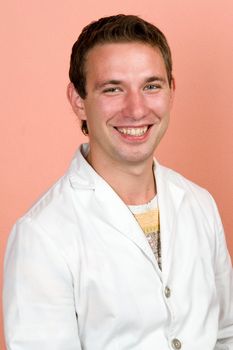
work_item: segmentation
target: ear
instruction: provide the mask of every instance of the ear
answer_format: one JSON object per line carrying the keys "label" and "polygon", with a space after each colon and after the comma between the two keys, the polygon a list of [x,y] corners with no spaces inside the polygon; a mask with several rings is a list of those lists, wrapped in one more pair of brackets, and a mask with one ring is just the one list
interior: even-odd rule
{"label": "ear", "polygon": [[172,77],[171,85],[170,89],[171,97],[170,96],[171,107],[172,107],[175,95],[176,83],[174,77]]}
{"label": "ear", "polygon": [[71,105],[74,112],[78,117],[81,120],[87,120],[85,112],[84,101],[80,96],[76,90],[73,84],[73,83],[70,82],[67,87],[67,97]]}

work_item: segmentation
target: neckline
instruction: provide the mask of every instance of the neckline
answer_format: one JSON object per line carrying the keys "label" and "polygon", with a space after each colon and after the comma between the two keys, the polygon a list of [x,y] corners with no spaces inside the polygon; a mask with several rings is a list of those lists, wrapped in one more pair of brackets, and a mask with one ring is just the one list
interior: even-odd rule
{"label": "neckline", "polygon": [[155,196],[152,200],[147,203],[136,205],[128,205],[128,207],[132,213],[136,214],[139,213],[145,212],[149,210],[156,209],[158,208],[158,202],[157,195],[155,195]]}

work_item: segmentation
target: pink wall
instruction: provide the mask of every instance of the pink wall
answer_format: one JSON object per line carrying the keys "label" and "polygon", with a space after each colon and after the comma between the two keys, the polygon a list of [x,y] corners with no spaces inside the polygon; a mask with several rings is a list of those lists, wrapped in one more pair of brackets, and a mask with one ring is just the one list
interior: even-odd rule
{"label": "pink wall", "polygon": [[[233,140],[232,136],[233,124],[232,112],[233,108],[232,83],[233,71],[232,25],[233,5],[231,0],[216,1],[212,0],[162,0],[145,0],[141,2],[130,0],[109,1],[99,0],[97,7],[92,0],[46,1],[13,0],[2,4],[0,23],[1,29],[1,55],[0,80],[1,88],[0,169],[0,235],[1,239],[0,254],[0,271],[2,272],[3,255],[9,230],[17,218],[64,172],[78,144],[85,139],[80,133],[78,124],[66,100],[65,90],[68,79],[67,75],[71,45],[84,25],[90,21],[106,15],[121,13],[131,13],[139,15],[156,24],[166,33],[173,51],[174,66],[177,85],[176,100],[168,133],[158,150],[157,156],[161,162],[172,167],[209,190],[217,200],[225,228],[230,252],[233,257],[233,221],[232,217],[233,181],[233,169],[232,160]],[[0,333],[0,349],[4,349],[2,327]]]}

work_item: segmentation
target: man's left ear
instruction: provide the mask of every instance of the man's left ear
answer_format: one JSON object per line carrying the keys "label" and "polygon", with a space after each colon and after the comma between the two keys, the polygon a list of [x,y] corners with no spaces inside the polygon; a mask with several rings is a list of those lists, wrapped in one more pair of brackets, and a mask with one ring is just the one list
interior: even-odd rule
{"label": "man's left ear", "polygon": [[174,92],[176,88],[176,84],[175,79],[173,76],[171,82],[171,87]]}
{"label": "man's left ear", "polygon": [[85,110],[84,106],[84,102],[76,90],[73,84],[73,83],[70,82],[67,87],[67,97],[71,105],[74,112],[78,117],[81,120],[86,120]]}
{"label": "man's left ear", "polygon": [[172,76],[170,91],[171,89],[171,106],[173,103],[175,94],[176,84],[175,80]]}

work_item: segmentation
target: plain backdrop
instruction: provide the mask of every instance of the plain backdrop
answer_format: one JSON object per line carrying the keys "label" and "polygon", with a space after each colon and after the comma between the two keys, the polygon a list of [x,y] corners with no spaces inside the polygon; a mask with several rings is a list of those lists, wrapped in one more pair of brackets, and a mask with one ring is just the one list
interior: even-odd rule
{"label": "plain backdrop", "polygon": [[[1,51],[0,78],[0,107],[1,111],[0,142],[0,268],[2,280],[3,258],[8,234],[15,221],[64,173],[78,145],[85,140],[79,129],[79,125],[66,99],[66,86],[68,82],[68,70],[71,47],[84,25],[103,16],[121,13],[138,15],[154,23],[164,31],[172,48],[176,83],[176,97],[169,130],[155,154],[160,162],[173,168],[200,185],[208,189],[217,201],[225,229],[229,250],[233,257],[233,216],[232,211],[233,189],[233,133],[233,41],[232,34],[233,2],[229,0],[148,0],[141,1],[125,0],[112,1],[46,0],[9,0],[1,3],[0,8]],[[0,349],[4,349],[3,341],[2,318],[0,318]]]}

